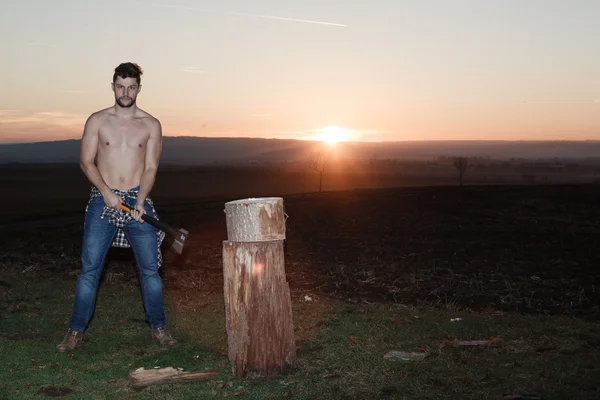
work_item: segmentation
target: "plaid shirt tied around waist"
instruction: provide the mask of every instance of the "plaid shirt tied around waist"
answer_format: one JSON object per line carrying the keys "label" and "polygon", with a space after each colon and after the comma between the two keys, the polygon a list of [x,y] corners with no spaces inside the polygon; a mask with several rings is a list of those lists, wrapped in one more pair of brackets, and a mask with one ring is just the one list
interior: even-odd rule
{"label": "plaid shirt tied around waist", "polygon": [[[105,205],[100,218],[108,218],[109,222],[118,228],[116,235],[112,243],[112,247],[129,248],[132,247],[127,240],[123,229],[126,224],[130,222],[133,218],[130,213],[120,209],[114,209]],[[126,191],[115,189],[111,191],[129,204],[135,204],[139,193],[139,189],[133,189]],[[160,247],[165,237],[165,232],[156,228],[157,241],[158,263],[158,267],[161,267],[163,261]],[[96,187],[92,186],[90,196],[90,201],[97,196],[102,196],[100,192]],[[149,196],[146,199],[154,214],[154,218],[158,220],[158,216],[154,207],[153,202]],[[89,201],[85,211],[87,212],[89,205]]]}

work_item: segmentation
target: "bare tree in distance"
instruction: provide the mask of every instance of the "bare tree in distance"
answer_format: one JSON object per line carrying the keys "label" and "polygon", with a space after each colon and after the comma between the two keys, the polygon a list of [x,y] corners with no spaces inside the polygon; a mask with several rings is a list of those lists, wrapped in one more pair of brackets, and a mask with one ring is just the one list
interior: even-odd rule
{"label": "bare tree in distance", "polygon": [[322,187],[323,173],[326,167],[329,160],[329,153],[323,149],[316,152],[310,156],[309,163],[310,168],[313,169],[319,173],[319,192],[322,192]]}
{"label": "bare tree in distance", "polygon": [[468,168],[468,158],[464,157],[454,157],[453,160],[453,164],[455,168],[459,171],[459,177],[460,187],[464,186],[463,185],[463,176],[466,171]]}

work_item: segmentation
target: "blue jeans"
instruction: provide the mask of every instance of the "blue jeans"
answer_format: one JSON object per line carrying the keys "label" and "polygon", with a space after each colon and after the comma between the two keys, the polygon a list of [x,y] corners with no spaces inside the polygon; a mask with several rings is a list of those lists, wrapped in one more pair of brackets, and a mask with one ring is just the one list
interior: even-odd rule
{"label": "blue jeans", "polygon": [[[81,258],[82,269],[78,278],[73,309],[69,325],[72,330],[84,331],[94,312],[99,282],[107,253],[117,232],[117,227],[110,223],[107,218],[101,219],[101,215],[105,206],[103,196],[97,196],[90,200],[85,218]],[[122,228],[134,254],[142,293],[142,298],[147,320],[151,328],[157,328],[165,325],[166,321],[164,311],[162,289],[162,281],[158,273],[158,253],[156,229],[146,222],[141,223],[133,219]],[[145,208],[148,215],[153,216],[152,208],[146,201]]]}

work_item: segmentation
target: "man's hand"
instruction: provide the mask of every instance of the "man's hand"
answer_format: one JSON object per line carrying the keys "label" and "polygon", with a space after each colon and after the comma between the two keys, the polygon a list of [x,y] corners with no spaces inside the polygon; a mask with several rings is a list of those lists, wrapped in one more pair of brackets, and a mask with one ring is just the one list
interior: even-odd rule
{"label": "man's hand", "polygon": [[131,210],[131,214],[133,218],[137,221],[141,223],[143,223],[142,215],[147,213],[146,212],[144,207],[144,203],[136,203],[135,207]]}
{"label": "man's hand", "polygon": [[114,193],[112,192],[108,192],[104,194],[103,195],[104,201],[106,205],[107,206],[114,209],[119,209],[120,204],[121,202],[121,198]]}

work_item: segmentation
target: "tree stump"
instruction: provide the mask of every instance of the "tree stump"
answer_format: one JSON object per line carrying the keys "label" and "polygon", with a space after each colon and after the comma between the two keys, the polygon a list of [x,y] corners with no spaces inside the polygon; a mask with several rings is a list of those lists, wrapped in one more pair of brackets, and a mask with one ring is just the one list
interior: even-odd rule
{"label": "tree stump", "polygon": [[241,377],[266,377],[290,372],[296,357],[295,341],[290,292],[285,275],[284,249],[285,223],[282,198],[245,199],[226,203],[228,240],[223,242],[224,290],[228,344],[228,353],[234,375]]}

